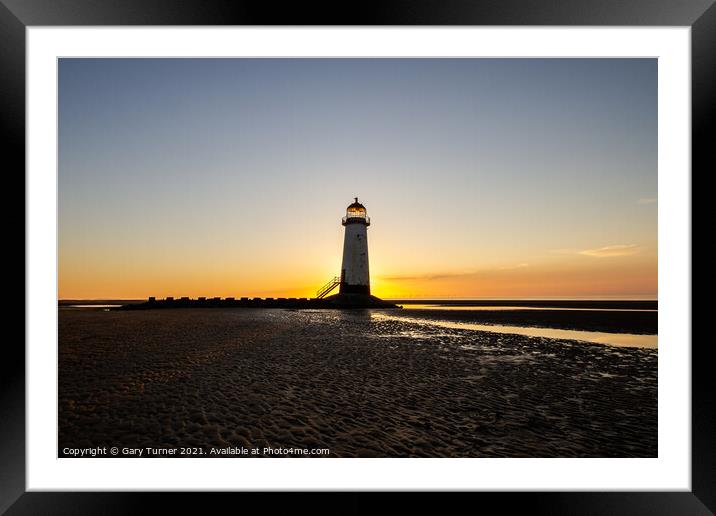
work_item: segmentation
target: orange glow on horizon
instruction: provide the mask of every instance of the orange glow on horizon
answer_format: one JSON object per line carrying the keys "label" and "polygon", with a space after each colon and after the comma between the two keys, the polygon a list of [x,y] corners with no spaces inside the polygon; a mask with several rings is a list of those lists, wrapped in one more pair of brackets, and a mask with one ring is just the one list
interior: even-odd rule
{"label": "orange glow on horizon", "polygon": [[[509,267],[487,267],[477,270],[427,274],[390,274],[377,259],[371,275],[371,292],[380,298],[407,299],[449,298],[458,299],[483,298],[503,299],[570,298],[657,298],[657,258],[628,256],[603,260],[579,256],[568,256],[540,264]],[[141,299],[150,296],[161,298],[169,296],[180,297],[315,297],[317,291],[333,274],[332,264],[293,262],[293,267],[276,267],[271,264],[257,264],[253,270],[240,269],[229,263],[213,263],[211,267],[198,263],[184,262],[147,264],[104,261],[78,267],[60,264],[59,299]]]}
{"label": "orange glow on horizon", "polygon": [[[331,278],[340,274],[344,231],[337,215],[341,210],[328,207],[293,226],[265,208],[253,224],[249,218],[224,218],[222,225],[199,225],[188,215],[185,224],[174,223],[157,230],[151,220],[145,227],[134,225],[103,234],[92,220],[69,231],[59,239],[59,299],[144,299],[148,297],[312,297]],[[463,217],[451,224],[439,224],[431,216],[421,220],[421,225],[412,224],[403,217],[376,211],[369,233],[369,250],[372,294],[385,299],[471,298],[516,299],[556,298],[656,298],[658,274],[656,232],[639,229],[616,237],[601,235],[599,239],[583,236],[583,226],[570,223],[557,234],[511,233],[508,226],[495,232],[487,222],[484,231],[476,232]]]}

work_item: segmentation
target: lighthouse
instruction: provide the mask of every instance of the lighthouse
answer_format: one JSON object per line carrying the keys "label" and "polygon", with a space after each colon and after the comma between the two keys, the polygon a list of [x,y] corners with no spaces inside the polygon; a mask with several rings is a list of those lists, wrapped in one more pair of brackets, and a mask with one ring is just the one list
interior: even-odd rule
{"label": "lighthouse", "polygon": [[370,295],[369,261],[368,255],[367,229],[370,224],[370,219],[367,215],[366,208],[360,203],[356,197],[354,202],[347,207],[346,214],[342,221],[345,230],[339,294],[357,294]]}
{"label": "lighthouse", "polygon": [[[357,196],[348,207],[342,221],[344,228],[344,240],[342,262],[340,276],[335,276],[316,293],[316,298],[311,301],[319,307],[326,308],[352,309],[377,308],[401,308],[392,302],[383,300],[371,295],[370,283],[367,234],[367,229],[370,223],[365,206],[359,202]],[[339,293],[329,296],[327,295],[339,286]]]}

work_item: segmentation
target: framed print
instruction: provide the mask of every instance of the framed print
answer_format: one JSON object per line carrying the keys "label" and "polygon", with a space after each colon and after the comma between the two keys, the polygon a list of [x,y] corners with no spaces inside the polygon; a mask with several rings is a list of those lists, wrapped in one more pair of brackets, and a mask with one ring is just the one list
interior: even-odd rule
{"label": "framed print", "polygon": [[[508,2],[498,8],[479,2],[410,5],[384,3],[346,18],[315,10],[269,12],[248,3],[185,3],[160,11],[145,4],[3,2],[3,118],[8,127],[9,153],[26,172],[25,344],[12,348],[4,367],[2,462],[6,469],[1,508],[11,514],[54,513],[69,505],[87,511],[134,512],[144,491],[476,491],[503,506],[515,504],[492,491],[526,492],[519,501],[540,512],[695,513],[713,512],[714,430],[707,339],[693,339],[694,295],[711,287],[712,275],[698,261],[697,229],[706,219],[693,212],[694,187],[710,168],[708,130],[713,123],[715,9],[710,2],[631,2],[609,11],[588,0],[565,7]],[[353,493],[344,504],[354,510],[362,498]]]}

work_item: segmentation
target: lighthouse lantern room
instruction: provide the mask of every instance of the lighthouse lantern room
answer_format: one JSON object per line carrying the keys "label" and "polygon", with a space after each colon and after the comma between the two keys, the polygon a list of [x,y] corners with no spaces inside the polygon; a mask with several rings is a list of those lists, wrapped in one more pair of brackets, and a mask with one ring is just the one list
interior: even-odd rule
{"label": "lighthouse lantern room", "polygon": [[370,224],[370,219],[367,215],[366,208],[360,203],[356,197],[354,202],[347,207],[346,215],[342,220],[342,224],[345,228],[343,253],[339,293],[344,294],[359,294],[370,295],[370,287],[368,253],[367,228]]}

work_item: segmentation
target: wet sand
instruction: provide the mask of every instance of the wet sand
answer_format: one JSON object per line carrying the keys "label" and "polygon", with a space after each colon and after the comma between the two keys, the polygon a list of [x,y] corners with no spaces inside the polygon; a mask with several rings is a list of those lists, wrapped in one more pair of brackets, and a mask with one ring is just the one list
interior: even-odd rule
{"label": "wet sand", "polygon": [[329,448],[329,457],[653,457],[657,455],[657,351],[652,349],[620,348],[576,342],[429,326],[378,316],[379,311],[220,309],[189,309],[127,312],[59,309],[59,456],[64,448],[116,447],[195,447],[205,451],[235,447]]}
{"label": "wet sand", "polygon": [[523,309],[477,310],[461,309],[454,307],[444,310],[413,308],[407,304],[403,308],[408,316],[435,320],[468,322],[486,324],[539,327],[605,332],[644,334],[656,334],[658,330],[658,311],[634,311],[558,310]]}

